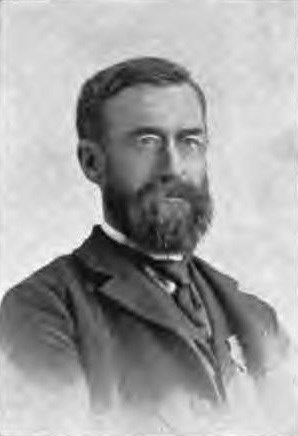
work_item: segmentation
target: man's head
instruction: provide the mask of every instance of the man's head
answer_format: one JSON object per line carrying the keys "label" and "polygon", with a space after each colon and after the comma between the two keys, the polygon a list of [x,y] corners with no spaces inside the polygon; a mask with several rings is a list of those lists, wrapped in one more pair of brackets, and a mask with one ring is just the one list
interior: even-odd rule
{"label": "man's head", "polygon": [[85,83],[82,89],[77,108],[77,127],[79,138],[78,156],[82,167],[87,177],[101,187],[105,218],[111,224],[123,232],[146,250],[157,252],[180,252],[185,253],[193,251],[199,239],[206,231],[212,217],[212,202],[209,194],[206,164],[207,131],[206,118],[206,104],[203,92],[185,68],[163,59],[146,57],[125,61],[99,72]]}

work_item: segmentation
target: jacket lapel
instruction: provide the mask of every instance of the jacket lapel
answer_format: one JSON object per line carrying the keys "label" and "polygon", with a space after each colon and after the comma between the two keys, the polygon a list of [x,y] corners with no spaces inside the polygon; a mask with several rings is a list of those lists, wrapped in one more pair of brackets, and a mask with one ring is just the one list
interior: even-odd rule
{"label": "jacket lapel", "polygon": [[219,304],[226,314],[230,331],[237,337],[244,353],[245,358],[248,370],[255,375],[260,375],[277,360],[287,345],[286,340],[279,334],[276,317],[274,310],[264,302],[252,295],[239,291],[238,286],[236,281],[229,277],[216,271],[201,259],[196,258],[195,262],[198,269],[218,300]]}
{"label": "jacket lapel", "polygon": [[228,342],[229,338],[232,334],[227,318],[216,296],[208,283],[192,262],[191,266],[191,270],[194,281],[202,299],[205,307],[212,327],[213,335],[213,344],[215,353],[222,371],[220,372],[225,373],[230,362],[230,358],[228,346]]}
{"label": "jacket lapel", "polygon": [[135,315],[147,321],[164,328],[173,332],[186,341],[190,348],[197,353],[197,347],[195,343],[196,331],[192,324],[180,313],[170,295],[160,289],[136,267],[130,259],[131,254],[129,249],[116,243],[106,236],[99,227],[95,227],[90,237],[74,253],[90,270],[99,275],[104,275],[110,278],[105,284],[98,286],[97,291],[120,304]]}

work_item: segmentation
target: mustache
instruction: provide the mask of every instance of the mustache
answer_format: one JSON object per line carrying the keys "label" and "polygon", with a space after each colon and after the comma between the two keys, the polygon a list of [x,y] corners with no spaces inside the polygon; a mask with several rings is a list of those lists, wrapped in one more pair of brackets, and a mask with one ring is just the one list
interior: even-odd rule
{"label": "mustache", "polygon": [[189,182],[184,181],[176,177],[172,177],[165,180],[161,179],[154,180],[149,182],[140,189],[136,194],[136,199],[141,200],[147,198],[155,198],[156,196],[173,197],[181,198],[187,200],[191,202],[195,202],[199,199],[203,200],[209,198],[209,186],[207,176],[205,176],[202,181],[201,185],[196,186]]}

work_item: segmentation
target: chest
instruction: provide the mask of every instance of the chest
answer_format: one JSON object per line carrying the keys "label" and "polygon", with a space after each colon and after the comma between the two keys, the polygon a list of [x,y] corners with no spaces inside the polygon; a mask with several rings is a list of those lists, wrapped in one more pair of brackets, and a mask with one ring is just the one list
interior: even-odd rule
{"label": "chest", "polygon": [[175,332],[163,328],[159,325],[147,321],[109,301],[102,301],[94,300],[85,319],[80,321],[78,325],[77,342],[78,351],[92,395],[96,402],[108,404],[119,401],[135,404],[164,402],[168,395],[174,393],[181,396],[187,395],[194,400],[202,398],[214,403],[220,402],[222,395],[220,384],[232,374],[235,368],[227,347],[223,345],[220,356],[216,356],[216,361],[210,362],[209,357],[199,343],[191,345]]}

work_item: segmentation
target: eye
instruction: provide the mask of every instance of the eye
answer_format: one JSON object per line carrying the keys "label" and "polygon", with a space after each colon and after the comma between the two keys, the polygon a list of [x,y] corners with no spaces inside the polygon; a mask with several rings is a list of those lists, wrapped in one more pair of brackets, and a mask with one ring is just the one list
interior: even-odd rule
{"label": "eye", "polygon": [[136,143],[139,148],[153,148],[160,147],[162,144],[162,139],[160,136],[153,134],[145,134],[138,136],[136,139]]}
{"label": "eye", "polygon": [[182,144],[187,147],[191,150],[197,150],[206,148],[206,142],[207,144],[206,138],[202,135],[188,135],[181,139]]}

